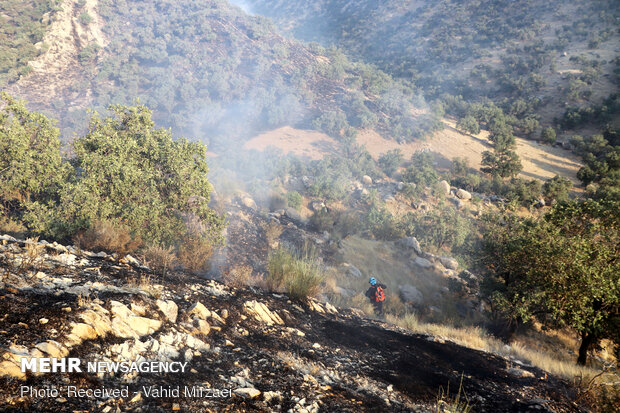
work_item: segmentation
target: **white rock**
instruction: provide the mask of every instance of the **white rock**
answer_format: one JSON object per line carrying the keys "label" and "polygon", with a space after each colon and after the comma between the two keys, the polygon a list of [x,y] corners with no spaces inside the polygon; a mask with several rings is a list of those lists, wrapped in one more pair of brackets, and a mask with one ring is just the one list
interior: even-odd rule
{"label": "white rock", "polygon": [[156,300],[156,304],[159,309],[166,317],[169,320],[173,323],[176,323],[177,318],[178,314],[178,306],[174,301],[170,300]]}
{"label": "white rock", "polygon": [[200,318],[206,320],[207,318],[211,316],[211,312],[200,302],[197,302],[189,309],[188,314],[190,316],[194,315]]}
{"label": "white rock", "polygon": [[450,184],[445,180],[443,180],[438,183],[443,194],[448,195],[450,194]]}
{"label": "white rock", "polygon": [[243,397],[252,399],[258,397],[261,393],[260,391],[252,387],[243,387],[245,388],[240,388],[236,389],[232,392]]}
{"label": "white rock", "polygon": [[455,196],[463,200],[470,200],[472,197],[471,193],[463,189],[458,189],[456,192]]}
{"label": "white rock", "polygon": [[432,267],[432,263],[428,260],[424,258],[420,257],[416,257],[414,261],[413,261],[415,265],[416,265],[423,268],[428,268]]}
{"label": "white rock", "polygon": [[459,265],[457,260],[453,258],[449,257],[442,257],[441,256],[440,261],[445,268],[453,270],[457,270]]}
{"label": "white rock", "polygon": [[371,177],[367,175],[364,175],[362,178],[362,183],[365,185],[372,185],[373,181]]}
{"label": "white rock", "polygon": [[48,354],[51,358],[62,358],[69,354],[69,350],[61,344],[55,341],[51,340],[47,340],[47,341],[36,344],[35,347],[44,353]]}

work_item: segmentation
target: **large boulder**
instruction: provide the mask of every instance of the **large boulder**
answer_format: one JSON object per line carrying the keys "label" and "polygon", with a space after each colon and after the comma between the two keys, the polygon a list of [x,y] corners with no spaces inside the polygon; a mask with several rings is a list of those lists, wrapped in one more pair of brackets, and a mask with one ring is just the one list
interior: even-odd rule
{"label": "large boulder", "polygon": [[405,237],[396,242],[402,247],[408,249],[413,249],[416,254],[420,256],[424,254],[418,241],[415,237]]}
{"label": "large boulder", "polygon": [[465,200],[469,200],[472,198],[472,194],[469,192],[463,189],[458,189],[455,195],[460,199]]}
{"label": "large boulder", "polygon": [[342,263],[342,267],[346,272],[347,275],[352,276],[357,278],[362,277],[362,274],[360,270],[356,267],[352,265],[347,263]]}
{"label": "large boulder", "polygon": [[453,258],[449,257],[441,257],[440,260],[441,264],[446,268],[452,270],[457,270],[459,265],[457,260]]}
{"label": "large boulder", "polygon": [[399,286],[399,294],[401,299],[404,303],[409,304],[415,306],[422,306],[424,298],[422,293],[414,286],[409,284],[406,284]]}
{"label": "large boulder", "polygon": [[416,257],[413,261],[414,264],[419,267],[424,268],[431,268],[433,265],[428,259],[420,257]]}
{"label": "large boulder", "polygon": [[257,206],[255,202],[252,198],[246,196],[241,199],[241,204],[247,208],[254,210],[258,209],[257,208]]}
{"label": "large boulder", "polygon": [[443,194],[448,195],[450,194],[450,184],[445,180],[443,180],[439,182],[439,186]]}
{"label": "large boulder", "polygon": [[362,178],[362,183],[365,185],[372,185],[373,181],[371,177],[367,175],[364,175]]}

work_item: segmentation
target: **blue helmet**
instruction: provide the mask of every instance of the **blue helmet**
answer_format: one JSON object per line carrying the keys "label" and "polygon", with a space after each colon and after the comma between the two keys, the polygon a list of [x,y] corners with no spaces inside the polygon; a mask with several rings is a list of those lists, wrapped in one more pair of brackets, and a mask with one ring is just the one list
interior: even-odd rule
{"label": "blue helmet", "polygon": [[369,282],[370,284],[374,286],[375,284],[376,286],[377,281],[374,277],[370,277]]}

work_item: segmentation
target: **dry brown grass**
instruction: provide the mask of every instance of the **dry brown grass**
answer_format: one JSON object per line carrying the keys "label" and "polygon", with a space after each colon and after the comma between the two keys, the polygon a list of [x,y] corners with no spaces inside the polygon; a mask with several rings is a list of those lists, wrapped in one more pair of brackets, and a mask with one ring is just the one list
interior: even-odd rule
{"label": "dry brown grass", "polygon": [[155,271],[165,277],[167,270],[171,268],[176,260],[176,255],[173,247],[166,247],[155,245],[150,245],[143,251],[144,260],[148,266],[149,266]]}
{"label": "dry brown grass", "polygon": [[109,221],[98,221],[88,229],[80,233],[74,237],[74,242],[78,248],[93,251],[104,251],[116,253],[121,257],[138,249],[142,244],[142,240],[138,237],[134,237],[126,226]]}
{"label": "dry brown grass", "polygon": [[237,265],[224,272],[222,277],[225,284],[234,288],[242,288],[246,286],[252,286],[256,285],[257,281],[252,275],[252,267],[248,265]]}
{"label": "dry brown grass", "polygon": [[183,244],[180,245],[177,252],[177,256],[180,263],[185,269],[193,273],[198,273],[204,271],[213,252],[213,246],[208,240],[198,237],[191,236],[185,239]]}
{"label": "dry brown grass", "polygon": [[270,248],[273,249],[277,248],[279,244],[279,238],[283,231],[283,227],[277,223],[272,221],[268,222],[261,223],[261,226],[265,233],[266,239]]}

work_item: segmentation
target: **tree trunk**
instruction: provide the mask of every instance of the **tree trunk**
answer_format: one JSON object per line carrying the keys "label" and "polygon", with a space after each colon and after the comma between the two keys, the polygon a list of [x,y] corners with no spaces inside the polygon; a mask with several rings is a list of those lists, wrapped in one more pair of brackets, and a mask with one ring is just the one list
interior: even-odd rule
{"label": "tree trunk", "polygon": [[578,354],[577,364],[585,366],[587,359],[587,353],[591,345],[595,340],[595,335],[587,332],[581,332],[582,340],[579,350],[579,356]]}

